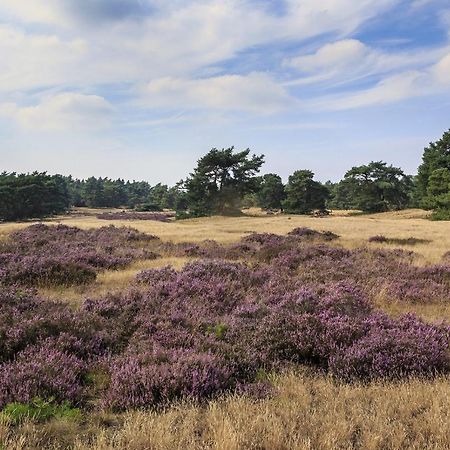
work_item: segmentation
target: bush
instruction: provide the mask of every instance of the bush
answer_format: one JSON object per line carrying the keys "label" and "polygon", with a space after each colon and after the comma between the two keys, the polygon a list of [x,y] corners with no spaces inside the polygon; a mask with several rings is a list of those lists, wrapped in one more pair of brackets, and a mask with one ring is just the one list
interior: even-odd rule
{"label": "bush", "polygon": [[31,347],[18,354],[13,362],[7,362],[0,365],[0,384],[2,388],[0,394],[0,408],[10,403],[14,402],[29,403],[36,397],[47,398],[52,398],[57,402],[69,401],[76,403],[81,400],[82,392],[82,386],[81,381],[85,366],[83,362],[74,356],[51,347]]}
{"label": "bush", "polygon": [[390,319],[382,315],[368,318],[365,322],[368,331],[359,339],[333,356],[330,361],[331,372],[344,379],[358,378],[362,379],[385,378],[398,378],[410,375],[433,375],[447,371],[449,367],[449,361],[446,347],[448,343],[449,334],[441,329],[426,324],[412,314],[403,316],[396,320]]}
{"label": "bush", "polygon": [[430,220],[439,221],[449,221],[450,219],[450,209],[438,209],[434,211],[433,212],[430,217],[432,219]]}
{"label": "bush", "polygon": [[231,373],[223,366],[218,358],[210,354],[202,354],[189,350],[184,351],[162,352],[149,353],[125,357],[113,363],[111,370],[111,383],[104,400],[106,405],[115,409],[137,408],[161,405],[174,400],[188,397],[198,400],[206,399],[218,394],[231,386],[232,380]]}

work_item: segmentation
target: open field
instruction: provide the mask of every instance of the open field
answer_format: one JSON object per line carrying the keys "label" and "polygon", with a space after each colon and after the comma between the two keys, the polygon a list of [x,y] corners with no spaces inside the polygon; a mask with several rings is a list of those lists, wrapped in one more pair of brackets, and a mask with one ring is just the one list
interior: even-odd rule
{"label": "open field", "polygon": [[[236,242],[241,236],[254,232],[266,232],[285,234],[296,227],[307,227],[317,230],[328,230],[341,235],[340,244],[346,247],[351,248],[368,245],[367,238],[377,235],[400,238],[414,237],[432,241],[428,243],[401,247],[416,251],[424,257],[424,262],[433,263],[440,261],[444,253],[450,249],[450,222],[436,222],[425,220],[428,213],[421,210],[409,210],[394,212],[355,216],[350,215],[346,212],[335,212],[332,216],[325,218],[289,215],[273,216],[262,215],[256,210],[250,210],[248,216],[236,217],[212,217],[164,223],[153,221],[107,221],[96,218],[95,214],[96,210],[88,210],[92,215],[79,214],[72,216],[65,216],[50,220],[49,223],[61,223],[82,228],[100,227],[112,224],[119,226],[129,226],[146,233],[154,234],[166,241],[181,242],[198,242],[208,238],[223,243]],[[0,238],[4,238],[14,230],[28,226],[30,222],[0,224]],[[383,247],[394,248],[398,246],[383,243]],[[369,244],[375,248],[377,244]]]}
{"label": "open field", "polygon": [[[14,426],[5,422],[0,427],[0,441],[5,449],[72,448],[83,450],[130,449],[289,449],[440,449],[450,448],[450,376],[445,374],[435,378],[408,377],[400,381],[376,380],[344,382],[322,371],[311,368],[287,369],[282,375],[272,372],[268,376],[275,388],[271,394],[260,399],[247,395],[228,394],[203,405],[190,401],[168,405],[159,411],[114,412],[94,409],[75,420],[55,419],[43,424],[24,423]],[[86,229],[110,225],[129,226],[173,243],[196,242],[212,239],[223,245],[232,245],[251,233],[273,233],[284,235],[298,227],[331,231],[341,237],[325,244],[333,248],[355,249],[360,247],[411,250],[418,254],[412,264],[424,268],[442,262],[443,255],[450,250],[450,223],[425,221],[426,214],[418,209],[394,213],[360,216],[350,216],[344,213],[321,219],[301,216],[265,216],[251,210],[252,216],[232,218],[215,217],[165,223],[149,221],[106,221],[95,218],[95,210],[89,215],[68,216],[48,221]],[[118,296],[135,282],[136,275],[143,270],[171,266],[178,270],[199,257],[168,253],[157,259],[141,258],[118,270],[101,270],[93,283],[79,286],[39,286],[39,293],[42,297],[68,303],[76,312],[85,298],[106,297],[110,291]],[[428,322],[450,321],[450,299],[440,298],[427,302],[394,301],[386,292],[377,292],[376,286],[368,289],[375,307],[394,317],[406,312],[414,312]],[[369,238],[377,235],[405,239],[412,237],[430,242],[411,245],[368,243]],[[28,227],[30,223],[0,224],[0,238],[7,241],[11,232]]]}

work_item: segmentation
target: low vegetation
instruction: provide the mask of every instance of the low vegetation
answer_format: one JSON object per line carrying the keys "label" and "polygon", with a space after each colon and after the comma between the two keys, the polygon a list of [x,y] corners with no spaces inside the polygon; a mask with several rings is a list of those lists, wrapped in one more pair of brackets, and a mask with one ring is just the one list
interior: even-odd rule
{"label": "low vegetation", "polygon": [[[58,264],[71,270],[74,264],[83,264],[94,272],[119,269],[150,254],[156,258],[181,257],[191,260],[178,271],[170,266],[141,270],[127,289],[84,300],[78,307],[41,297],[32,287],[41,285],[39,278],[23,276],[13,283],[7,276],[3,278],[1,292],[0,404],[5,425],[4,442],[13,442],[28,426],[37,442],[46,436],[48,445],[57,445],[59,440],[42,431],[52,423],[72,423],[66,427],[79,429],[69,446],[87,446],[82,436],[90,431],[79,424],[80,413],[91,418],[109,414],[122,424],[122,431],[88,439],[96,445],[115,445],[131,419],[157,421],[176,413],[180,401],[187,415],[234,401],[260,415],[258,404],[275,405],[283,399],[283,385],[293,372],[310,371],[316,381],[301,376],[296,383],[357,392],[365,389],[359,383],[369,383],[370,389],[389,389],[388,380],[406,386],[412,377],[431,380],[447,376],[450,369],[449,344],[450,327],[442,322],[430,323],[411,313],[391,316],[378,309],[376,300],[382,292],[386,302],[401,303],[411,310],[422,304],[444,304],[450,297],[450,267],[445,256],[440,264],[418,265],[419,256],[411,251],[373,248],[343,248],[336,233],[297,227],[283,235],[271,233],[248,233],[237,242],[223,243],[210,240],[195,242],[168,242],[129,228],[105,227],[84,230],[64,225],[51,226],[40,224],[17,231],[2,243],[8,273],[27,269],[23,258],[47,258],[64,255]],[[203,447],[210,425],[205,424],[200,435],[183,438],[196,440]],[[371,433],[367,430],[352,439],[365,443]],[[330,438],[332,443],[350,437],[345,433]],[[285,442],[287,434],[281,433],[278,443]],[[241,435],[234,448],[243,448]],[[72,283],[93,283],[75,278]],[[308,435],[317,443],[318,435]]]}

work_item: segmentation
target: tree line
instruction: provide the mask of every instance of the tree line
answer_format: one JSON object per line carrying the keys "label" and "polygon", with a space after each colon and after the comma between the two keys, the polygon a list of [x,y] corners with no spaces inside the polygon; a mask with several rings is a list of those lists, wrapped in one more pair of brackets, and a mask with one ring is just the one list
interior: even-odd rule
{"label": "tree line", "polygon": [[30,174],[0,173],[0,220],[18,220],[43,217],[67,211],[71,206],[100,207],[123,207],[143,211],[176,210],[178,218],[206,216],[214,214],[231,215],[240,213],[242,206],[257,206],[267,210],[278,210],[292,214],[306,214],[316,211],[325,212],[330,209],[356,209],[365,212],[379,212],[403,209],[409,207],[421,207],[433,211],[432,218],[450,220],[450,130],[441,138],[424,149],[423,158],[417,176],[407,175],[399,168],[382,161],[375,161],[349,169],[341,181],[322,183],[314,179],[314,173],[309,170],[295,170],[285,185],[280,176],[272,173],[259,175],[264,162],[264,155],[251,155],[249,150],[235,151],[234,147],[219,150],[215,148],[199,159],[192,173],[172,187],[160,183],[153,186],[144,181],[130,181],[91,177],[85,180],[36,172]]}

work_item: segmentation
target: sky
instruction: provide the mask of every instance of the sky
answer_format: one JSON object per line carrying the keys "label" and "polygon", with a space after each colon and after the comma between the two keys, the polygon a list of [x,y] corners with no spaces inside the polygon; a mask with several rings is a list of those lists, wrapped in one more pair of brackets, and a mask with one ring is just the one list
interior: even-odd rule
{"label": "sky", "polygon": [[265,156],[264,173],[279,173],[285,180],[296,169],[311,169],[321,181],[341,179],[349,168],[378,159],[403,168],[406,173],[415,174],[425,146],[450,129],[450,0],[11,0],[0,0],[0,171],[26,172],[35,170],[72,175],[76,177],[103,176],[173,184],[192,171],[198,158],[213,148],[247,149]]}

